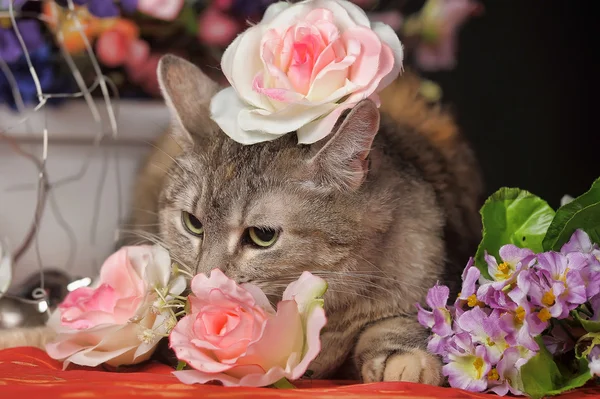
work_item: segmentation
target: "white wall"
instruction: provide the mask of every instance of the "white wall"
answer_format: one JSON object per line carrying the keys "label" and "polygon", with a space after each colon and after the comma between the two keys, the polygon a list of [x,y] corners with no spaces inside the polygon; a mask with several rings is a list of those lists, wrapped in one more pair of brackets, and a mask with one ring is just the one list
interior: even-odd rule
{"label": "white wall", "polygon": [[[75,257],[70,269],[73,273],[83,276],[94,275],[94,265],[98,266],[112,251],[118,219],[118,199],[115,153],[119,156],[119,174],[122,187],[121,203],[124,215],[128,208],[131,188],[135,173],[140,161],[150,148],[144,141],[151,141],[163,132],[169,121],[167,111],[161,103],[119,102],[119,138],[117,143],[95,148],[90,143],[97,131],[89,110],[84,103],[75,102],[58,108],[27,115],[31,123],[31,134],[19,121],[24,117],[0,108],[0,129],[13,136],[28,150],[37,154],[42,154],[41,133],[46,120],[49,133],[48,161],[47,165],[48,175],[53,182],[74,175],[89,159],[89,168],[84,177],[76,181],[54,189],[58,207],[76,237]],[[0,140],[0,235],[6,239],[13,250],[20,244],[31,223],[36,202],[35,186],[37,179],[37,171],[32,163],[14,153],[6,143]],[[69,237],[60,226],[48,202],[40,229],[39,244],[43,265],[47,267],[67,268],[70,248]],[[33,246],[16,267],[14,285],[37,270],[38,264],[35,249]],[[94,202],[103,171],[107,153],[109,157],[106,179],[101,196],[96,243],[92,245],[91,238],[95,208]]]}

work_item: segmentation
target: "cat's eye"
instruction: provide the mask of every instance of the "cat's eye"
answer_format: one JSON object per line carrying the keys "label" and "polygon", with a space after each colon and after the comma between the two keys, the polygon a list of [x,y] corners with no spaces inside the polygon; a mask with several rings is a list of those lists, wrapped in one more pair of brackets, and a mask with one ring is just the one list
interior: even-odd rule
{"label": "cat's eye", "polygon": [[187,212],[183,211],[182,214],[182,222],[186,230],[191,234],[198,237],[202,236],[204,233],[204,229],[202,223],[193,215]]}
{"label": "cat's eye", "polygon": [[260,227],[251,227],[246,230],[247,238],[245,241],[254,246],[261,248],[268,248],[272,246],[276,242],[279,237],[279,232],[275,229]]}

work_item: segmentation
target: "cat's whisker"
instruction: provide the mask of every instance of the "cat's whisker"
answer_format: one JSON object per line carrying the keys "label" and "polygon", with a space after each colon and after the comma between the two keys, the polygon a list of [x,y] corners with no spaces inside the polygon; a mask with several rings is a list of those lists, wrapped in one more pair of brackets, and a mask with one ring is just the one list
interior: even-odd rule
{"label": "cat's whisker", "polygon": [[[179,161],[177,160],[163,149],[151,142],[146,141],[146,143],[158,150],[172,160],[174,164],[178,166],[182,171],[186,171],[185,170]],[[179,145],[176,140],[175,143],[176,143]],[[165,166],[167,165],[162,165]]]}

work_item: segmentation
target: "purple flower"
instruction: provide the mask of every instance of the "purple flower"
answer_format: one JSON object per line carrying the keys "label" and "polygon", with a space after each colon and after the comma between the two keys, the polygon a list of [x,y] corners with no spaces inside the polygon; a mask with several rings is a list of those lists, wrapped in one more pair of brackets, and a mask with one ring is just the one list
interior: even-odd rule
{"label": "purple flower", "polygon": [[458,317],[462,312],[462,308],[465,304],[470,307],[485,305],[477,298],[477,283],[481,274],[478,268],[474,266],[474,259],[470,258],[463,272],[462,277],[463,282],[461,291],[457,297],[454,305],[456,309],[456,316]]}
{"label": "purple flower", "polygon": [[506,339],[511,346],[521,346],[533,351],[539,351],[539,346],[534,338],[543,332],[548,327],[548,321],[540,318],[539,313],[534,312],[533,308],[525,297],[514,305],[517,306],[511,311],[507,311],[501,314],[500,321],[500,327],[508,333]]}
{"label": "purple flower", "polygon": [[579,270],[569,268],[568,260],[566,256],[556,252],[549,252],[538,255],[537,269],[531,269],[525,272],[527,278],[519,279],[519,288],[527,293],[534,305],[541,307],[540,315],[544,318],[554,317],[560,319],[568,317],[570,311],[579,305],[587,301],[586,289]]}
{"label": "purple flower", "polygon": [[531,250],[518,247],[509,243],[500,248],[499,253],[502,262],[498,265],[496,258],[486,253],[485,258],[488,265],[488,272],[492,279],[492,284],[495,290],[499,290],[514,282],[518,274],[522,270],[526,269],[532,264],[535,259],[535,255]]}
{"label": "purple flower", "polygon": [[506,341],[507,332],[501,328],[501,314],[499,310],[492,311],[489,315],[480,308],[476,307],[465,312],[457,318],[456,323],[461,330],[469,333],[473,342],[487,347],[489,360],[494,364],[499,361],[505,349],[509,346]]}
{"label": "purple flower", "polygon": [[461,333],[456,335],[450,346],[449,344],[448,363],[442,367],[444,375],[448,377],[449,382],[452,387],[477,392],[482,392],[487,388],[488,382],[487,376],[492,367],[486,346],[482,345],[474,345],[468,333]]}
{"label": "purple flower", "polygon": [[443,337],[447,336],[453,333],[452,328],[452,317],[447,307],[447,303],[449,296],[449,288],[445,286],[437,284],[429,290],[426,299],[426,303],[433,311],[427,311],[417,304],[418,312],[418,322],[425,327],[429,328],[436,334]]}
{"label": "purple flower", "polygon": [[[15,62],[23,54],[23,50],[13,27],[6,28],[0,27],[0,58],[9,64]],[[34,20],[18,20],[16,26],[22,37],[26,47],[29,52],[37,50],[43,43],[42,35],[40,30],[40,26],[38,22]]]}
{"label": "purple flower", "polygon": [[495,369],[491,370],[488,376],[489,385],[491,386],[489,390],[501,396],[506,395],[509,391],[514,395],[523,395],[524,388],[522,381],[520,369],[534,354],[524,348],[512,347],[504,351],[502,358],[498,363]]}
{"label": "purple flower", "polygon": [[138,5],[138,1],[140,0],[121,0],[121,6],[124,12],[130,14],[136,12]]}
{"label": "purple flower", "polygon": [[[86,5],[90,13],[95,16],[101,18],[107,18],[116,17],[120,15],[119,10],[115,3],[111,0],[73,0],[73,4],[81,6]],[[56,0],[56,3],[64,7],[68,7],[68,0]]]}
{"label": "purple flower", "polygon": [[568,258],[569,268],[579,270],[586,286],[586,296],[590,298],[600,293],[600,248],[590,240],[589,236],[582,230],[578,229],[573,234],[568,242],[562,247],[560,252]]}

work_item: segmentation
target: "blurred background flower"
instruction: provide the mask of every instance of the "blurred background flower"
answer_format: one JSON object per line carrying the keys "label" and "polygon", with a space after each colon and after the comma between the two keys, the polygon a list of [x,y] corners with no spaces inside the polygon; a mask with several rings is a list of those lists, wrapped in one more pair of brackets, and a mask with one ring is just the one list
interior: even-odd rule
{"label": "blurred background flower", "polygon": [[[44,62],[48,65],[47,71],[60,69],[59,58],[50,54],[58,54],[61,46],[71,55],[85,79],[91,80],[95,75],[86,50],[89,43],[103,70],[117,86],[122,97],[159,97],[159,93],[155,69],[159,56],[168,52],[176,53],[206,68],[217,80],[226,83],[219,71],[219,61],[222,53],[232,40],[250,24],[260,20],[265,11],[275,0],[72,0],[48,0],[44,1],[16,0],[14,7],[18,22],[14,28],[7,12],[0,13],[0,57],[8,65],[18,62],[23,52],[14,29],[18,29],[28,50],[34,51],[43,46],[42,54],[50,53]],[[422,7],[415,9],[411,2],[411,10],[392,1],[351,0],[366,11],[372,20],[388,24],[399,34],[409,57],[406,67],[425,71],[454,68],[455,64],[456,33],[462,24],[482,8],[473,0],[427,0]],[[7,10],[9,0],[0,0],[0,10]],[[55,75],[46,73],[45,79],[59,79]],[[432,92],[433,82],[427,82],[428,91]],[[29,98],[31,93],[27,92],[23,96]],[[5,95],[2,102],[10,97]]]}

